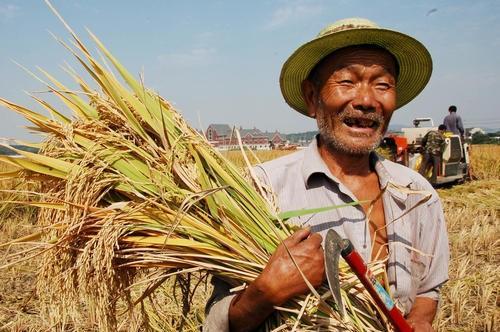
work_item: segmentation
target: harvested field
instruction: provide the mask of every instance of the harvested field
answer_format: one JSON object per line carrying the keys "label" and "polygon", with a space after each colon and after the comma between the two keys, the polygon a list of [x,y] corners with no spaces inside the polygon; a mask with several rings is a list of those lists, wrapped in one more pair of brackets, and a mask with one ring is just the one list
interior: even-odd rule
{"label": "harvested field", "polygon": [[[448,225],[452,258],[450,270],[450,280],[443,289],[443,302],[435,324],[437,331],[496,331],[500,327],[498,303],[500,266],[499,268],[500,244],[498,236],[500,229],[500,146],[472,146],[472,162],[475,180],[449,188],[439,189],[439,193],[443,200]],[[40,311],[41,303],[35,292],[35,276],[37,269],[37,258],[18,263],[7,269],[0,270],[0,331],[51,331],[55,329]],[[156,308],[144,308],[148,310],[155,310],[158,314],[159,327],[172,331],[198,331],[203,317],[203,305],[211,290],[202,277],[197,291],[192,294],[192,303],[183,302],[179,294],[175,295],[173,291],[182,287],[182,278],[176,284],[170,283],[164,286],[164,295],[156,303]],[[1,193],[2,202],[0,208],[0,243],[31,234],[36,230],[35,219],[35,212],[33,208],[17,207],[5,202],[11,194]],[[82,320],[76,324],[62,323],[60,330],[69,331],[95,331],[95,323],[85,317],[85,304],[82,304]],[[8,263],[5,259],[7,253],[19,252],[21,257],[28,255],[21,252],[29,247],[16,245],[8,248],[0,248],[1,266]],[[30,189],[30,184],[3,181],[1,185],[1,189]],[[256,154],[261,161],[278,157],[282,153],[266,152]],[[239,165],[243,163],[236,152],[228,152],[227,157]],[[189,304],[191,309],[185,320],[181,319],[184,307],[184,313]],[[5,172],[6,165],[0,165]],[[283,154],[291,152],[283,150]]]}
{"label": "harvested field", "polygon": [[500,231],[500,146],[489,145],[479,146],[472,146],[471,153],[471,159],[473,174],[476,180],[445,189],[440,189],[439,193],[443,201],[448,226],[451,252],[450,281],[443,287],[443,304],[438,315],[437,326],[439,331],[498,331],[500,322],[499,297],[500,285],[498,277],[500,273],[500,239],[498,235]]}

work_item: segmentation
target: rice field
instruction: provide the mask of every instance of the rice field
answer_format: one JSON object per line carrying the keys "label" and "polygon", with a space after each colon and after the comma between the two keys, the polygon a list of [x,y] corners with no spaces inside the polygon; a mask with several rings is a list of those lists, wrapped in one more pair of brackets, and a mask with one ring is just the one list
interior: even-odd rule
{"label": "rice field", "polygon": [[438,331],[498,331],[500,327],[499,295],[500,291],[500,182],[500,145],[478,145],[471,148],[471,161],[473,173],[475,180],[451,188],[438,190],[443,201],[449,234],[451,254],[450,279],[443,289],[443,302],[435,324]]}
{"label": "rice field", "polygon": [[[500,261],[499,223],[500,217],[500,146],[474,146],[471,151],[474,180],[454,187],[439,189],[439,193],[443,200],[450,238],[451,254],[450,280],[443,289],[443,300],[435,324],[436,331],[495,331],[499,329],[499,289]],[[96,324],[86,317],[86,303],[81,304],[82,319],[77,322],[62,322],[58,326],[50,325],[45,312],[40,311],[43,306],[35,290],[38,259],[34,258],[15,264],[9,268],[0,270],[0,331],[96,331]],[[203,320],[203,306],[210,292],[210,287],[204,275],[195,274],[190,276],[183,276],[164,285],[161,294],[150,307],[143,309],[157,312],[155,324],[166,331],[198,331]],[[2,192],[0,196],[2,200],[0,207],[0,244],[33,233],[36,229],[36,212],[34,208],[18,207],[5,202],[9,199],[9,193]],[[0,247],[0,266],[10,263],[5,259],[8,253],[18,252],[20,257],[27,257],[29,253],[23,253],[29,246]],[[257,154],[250,162],[263,161],[276,158],[291,151],[264,151]],[[13,181],[2,181],[0,187],[5,190],[16,189],[30,190],[32,185],[28,183],[17,183]],[[180,290],[188,284],[184,278],[192,278],[198,286],[187,299],[180,295]],[[237,152],[227,152],[226,157],[239,165],[245,164]],[[121,326],[120,330],[142,330],[141,326]],[[5,165],[0,165],[3,171],[8,170]]]}

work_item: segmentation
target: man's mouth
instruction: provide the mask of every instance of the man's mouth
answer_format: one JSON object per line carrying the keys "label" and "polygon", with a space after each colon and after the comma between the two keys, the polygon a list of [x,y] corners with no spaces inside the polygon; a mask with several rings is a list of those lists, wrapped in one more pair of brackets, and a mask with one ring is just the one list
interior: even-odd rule
{"label": "man's mouth", "polygon": [[343,123],[349,127],[354,128],[366,128],[375,129],[379,127],[380,123],[379,121],[366,118],[352,117],[348,117],[343,120]]}

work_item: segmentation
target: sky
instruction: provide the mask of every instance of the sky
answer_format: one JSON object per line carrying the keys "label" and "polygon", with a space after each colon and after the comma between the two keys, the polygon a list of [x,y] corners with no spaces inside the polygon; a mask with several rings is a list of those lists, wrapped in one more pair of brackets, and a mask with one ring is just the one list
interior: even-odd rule
{"label": "sky", "polygon": [[[312,38],[325,26],[339,19],[350,17],[367,17],[381,26],[409,34],[423,43],[432,55],[434,66],[432,78],[423,92],[409,104],[396,111],[391,123],[411,126],[412,118],[431,117],[440,124],[450,104],[455,104],[467,127],[500,128],[500,108],[492,102],[500,92],[500,1],[441,1],[351,0],[205,1],[53,0],[53,4],[81,38],[90,43],[85,27],[95,33],[121,62],[135,75],[143,74],[146,86],[157,91],[180,111],[192,126],[205,128],[213,122],[287,133],[299,132],[316,129],[316,123],[288,107],[281,96],[278,79],[282,65],[293,51]],[[39,66],[76,89],[61,67],[67,62],[73,67],[77,67],[70,54],[56,42],[49,32],[68,40],[68,33],[42,0],[0,0],[0,97],[40,110],[25,92],[35,92],[38,96],[47,97],[44,86],[21,69],[14,61],[33,71]],[[40,139],[28,133],[27,124],[21,117],[0,107],[0,137],[35,141]]]}

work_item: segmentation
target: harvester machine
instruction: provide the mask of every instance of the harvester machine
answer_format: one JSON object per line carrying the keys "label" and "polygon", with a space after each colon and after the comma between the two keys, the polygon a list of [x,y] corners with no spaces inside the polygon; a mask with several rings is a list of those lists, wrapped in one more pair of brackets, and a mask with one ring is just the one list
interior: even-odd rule
{"label": "harvester machine", "polygon": [[[404,165],[418,171],[422,160],[423,149],[422,144],[422,139],[429,131],[438,129],[434,124],[432,118],[415,118],[413,122],[414,127],[406,128],[401,128],[402,134],[390,134],[385,137],[382,143],[381,147],[387,152],[385,156],[396,162]],[[470,166],[469,151],[469,145],[463,141],[461,136],[446,131],[444,145],[442,152],[441,164],[438,173],[437,180],[431,184],[435,186],[448,183],[465,181],[469,175]],[[429,173],[427,177],[431,178]]]}

